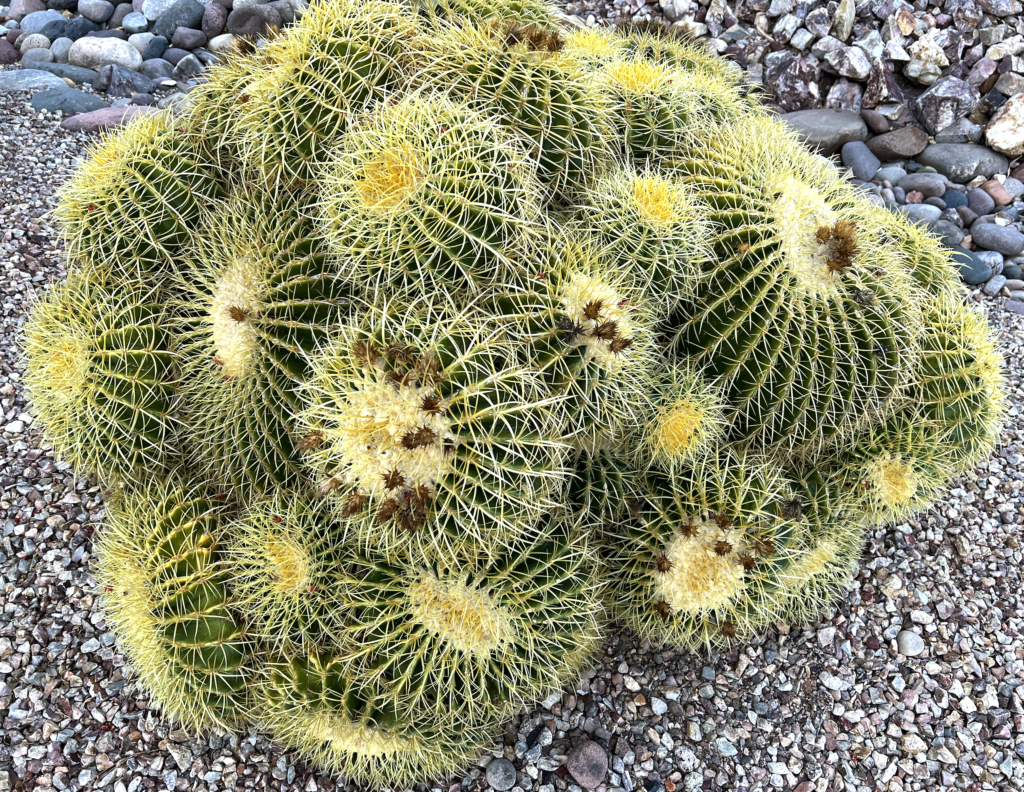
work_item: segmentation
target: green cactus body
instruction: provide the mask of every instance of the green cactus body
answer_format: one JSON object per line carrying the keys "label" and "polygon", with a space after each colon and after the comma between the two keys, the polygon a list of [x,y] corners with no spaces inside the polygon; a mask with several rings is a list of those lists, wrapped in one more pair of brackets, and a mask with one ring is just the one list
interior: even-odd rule
{"label": "green cactus body", "polygon": [[752,120],[708,138],[688,158],[679,160],[677,172],[711,208],[708,218],[721,228],[713,241],[713,257],[696,287],[698,298],[677,310],[664,327],[671,351],[702,369],[706,377],[722,385],[731,407],[732,437],[764,445],[817,443],[849,430],[866,415],[884,411],[908,380],[921,328],[919,299],[898,255],[882,241],[884,230],[829,163],[803,150],[779,123],[769,120]]}
{"label": "green cactus body", "polygon": [[620,519],[626,506],[627,493],[635,488],[634,480],[638,474],[632,460],[617,452],[612,443],[607,443],[603,448],[580,451],[576,459],[574,475],[568,490],[569,501],[573,506],[590,515],[596,524],[601,525]]}
{"label": "green cactus body", "polygon": [[312,5],[303,16],[302,24],[288,29],[266,46],[260,56],[262,68],[241,94],[245,110],[238,122],[237,143],[243,157],[270,186],[318,182],[322,165],[330,159],[330,151],[349,126],[353,114],[392,91],[401,89],[404,84],[402,58],[415,28],[414,18],[401,4],[379,0],[326,0]]}
{"label": "green cactus body", "polygon": [[299,480],[300,468],[293,416],[301,407],[297,389],[308,371],[308,358],[349,315],[353,301],[351,287],[338,276],[313,236],[313,223],[297,214],[295,197],[287,193],[271,194],[242,192],[210,214],[178,282],[177,310],[183,373],[181,404],[194,439],[189,452],[237,489],[252,487],[261,492]]}
{"label": "green cactus body", "polygon": [[412,542],[456,546],[468,539],[495,541],[504,534],[515,533],[553,505],[550,495],[564,477],[561,417],[552,408],[539,377],[516,360],[517,347],[505,338],[491,317],[469,314],[453,317],[428,309],[398,305],[365,315],[360,325],[345,332],[317,360],[305,394],[310,405],[302,420],[311,450],[307,457],[320,488],[364,544],[381,549]]}
{"label": "green cactus body", "polygon": [[559,11],[553,6],[542,0],[412,0],[411,4],[414,9],[429,19],[452,22],[460,18],[474,22],[486,20],[512,21],[525,25],[531,25],[553,30],[559,26]]}
{"label": "green cactus body", "polygon": [[295,749],[304,758],[331,773],[344,772],[347,781],[377,789],[409,788],[432,779],[445,780],[462,771],[494,741],[502,725],[496,720],[484,724],[461,722],[437,724],[427,720],[416,721],[382,695],[385,689],[381,683],[359,681],[365,678],[347,657],[320,653],[305,655],[280,655],[269,663],[266,677],[255,693],[254,718],[277,740]]}
{"label": "green cactus body", "polygon": [[370,299],[386,296],[458,295],[472,293],[501,280],[512,257],[530,251],[539,226],[539,190],[533,164],[517,144],[489,118],[443,100],[413,95],[379,107],[344,137],[322,183],[322,223],[341,272],[365,286]]}
{"label": "green cactus body", "polygon": [[888,240],[896,247],[903,260],[904,265],[918,286],[932,295],[939,296],[950,291],[956,291],[960,286],[960,278],[952,265],[951,254],[933,234],[912,221],[901,212],[894,212],[878,207],[871,207],[865,210],[878,215],[880,223],[884,223]]}
{"label": "green cactus body", "polygon": [[661,310],[670,311],[685,299],[691,297],[700,272],[702,260],[708,255],[707,243],[711,231],[704,221],[702,208],[691,199],[688,188],[669,175],[652,170],[639,171],[622,168],[600,179],[582,194],[576,223],[583,233],[590,234],[612,268],[633,272],[637,283],[650,302]]}
{"label": "green cactus body", "polygon": [[343,532],[322,503],[299,495],[279,493],[272,499],[254,504],[228,526],[224,552],[231,569],[230,587],[234,596],[236,609],[245,616],[248,634],[277,649],[296,647],[301,650],[337,645],[348,614],[339,588],[342,559]]}
{"label": "green cactus body", "polygon": [[843,489],[854,499],[855,506],[871,525],[902,521],[931,507],[953,475],[946,431],[942,425],[928,419],[923,410],[909,407],[898,412],[882,423],[868,427],[852,438],[837,455],[837,469]]}
{"label": "green cactus body", "polygon": [[648,401],[655,358],[651,315],[640,290],[635,287],[631,271],[617,270],[593,246],[569,236],[551,240],[544,263],[511,291],[490,299],[487,311],[492,311],[517,345],[525,343],[550,392],[567,419],[570,436],[582,443],[593,442],[599,436],[635,424]]}
{"label": "green cactus body", "polygon": [[92,276],[75,271],[66,283],[53,288],[35,308],[25,330],[25,384],[47,439],[57,453],[83,473],[93,474],[110,483],[160,471],[176,455],[175,428],[172,413],[175,402],[175,361],[170,349],[159,293],[136,286],[114,289],[95,280]]}
{"label": "green cactus body", "polygon": [[103,588],[102,608],[146,690],[167,713],[189,729],[235,730],[243,725],[247,701],[246,683],[251,673],[243,628],[232,614],[226,583],[228,574],[218,549],[218,537],[225,507],[209,489],[173,478],[144,488],[121,491],[107,506],[108,523],[97,539],[98,581]]}
{"label": "green cactus body", "polygon": [[69,181],[60,190],[55,216],[62,226],[62,236],[71,257],[118,275],[159,272],[171,268],[196,230],[204,207],[222,195],[214,166],[207,160],[195,135],[179,129],[165,113],[139,117],[125,128],[104,136]]}
{"label": "green cactus body", "polygon": [[600,642],[601,602],[595,559],[587,544],[588,523],[558,508],[535,527],[523,531],[507,546],[465,544],[456,552],[381,555],[371,551],[355,556],[346,564],[349,626],[346,637],[350,655],[357,658],[369,677],[385,682],[394,710],[428,721],[481,723],[511,716],[526,704],[575,678]]}
{"label": "green cactus body", "polygon": [[573,57],[562,53],[561,34],[533,26],[494,22],[476,27],[454,26],[426,40],[418,79],[427,87],[438,90],[498,117],[505,126],[530,144],[540,181],[558,195],[589,182],[600,159],[607,154],[609,130],[607,112],[601,91],[596,90],[589,75]]}
{"label": "green cactus body", "polygon": [[827,614],[846,594],[862,548],[864,537],[863,518],[849,492],[842,492],[835,474],[800,466],[788,473],[792,494],[784,506],[785,516],[801,525],[805,537],[782,578],[782,612],[779,618],[786,624],[805,624]]}
{"label": "green cactus body", "polygon": [[627,513],[621,522],[608,528],[605,560],[610,582],[613,617],[656,644],[695,649],[722,646],[735,639],[743,640],[772,624],[779,611],[787,570],[797,556],[801,539],[799,526],[784,515],[788,489],[777,467],[755,458],[742,458],[728,448],[719,455],[698,460],[692,468],[676,467],[666,473],[651,469],[640,478],[636,490],[627,496]]}
{"label": "green cactus body", "polygon": [[1005,414],[1005,379],[1002,372],[1002,361],[996,349],[994,337],[985,317],[962,303],[957,295],[948,293],[935,300],[925,315],[926,328],[921,341],[921,356],[916,368],[915,382],[908,392],[909,401],[921,408],[924,416],[944,429],[947,435],[943,445],[957,474],[968,471],[987,457],[996,446]]}

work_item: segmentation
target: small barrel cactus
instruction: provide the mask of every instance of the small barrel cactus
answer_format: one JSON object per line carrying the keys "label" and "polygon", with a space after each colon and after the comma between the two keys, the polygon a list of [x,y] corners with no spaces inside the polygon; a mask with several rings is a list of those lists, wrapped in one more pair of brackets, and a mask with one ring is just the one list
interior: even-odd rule
{"label": "small barrel cactus", "polygon": [[105,136],[92,155],[62,188],[55,215],[62,226],[62,235],[70,254],[91,265],[130,275],[170,268],[187,245],[209,201],[223,196],[217,173],[196,136],[179,130],[173,121],[162,115],[149,115],[137,121],[118,134]]}
{"label": "small barrel cactus", "polygon": [[59,455],[83,471],[111,482],[159,473],[176,457],[174,408],[176,396],[175,359],[165,327],[165,316],[158,291],[148,290],[133,282],[113,288],[91,273],[78,272],[65,283],[52,289],[35,309],[25,331],[26,386],[48,439]]}

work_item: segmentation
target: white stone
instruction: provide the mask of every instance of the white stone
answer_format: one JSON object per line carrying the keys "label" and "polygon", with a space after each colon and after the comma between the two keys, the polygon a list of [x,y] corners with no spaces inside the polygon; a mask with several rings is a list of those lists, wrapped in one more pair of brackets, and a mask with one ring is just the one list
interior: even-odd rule
{"label": "white stone", "polygon": [[913,732],[904,734],[902,742],[902,746],[905,753],[913,755],[927,751],[927,745],[921,737]]}
{"label": "white stone", "polygon": [[986,141],[988,146],[996,151],[1011,157],[1016,157],[1024,152],[1024,93],[1019,93],[1012,97],[998,109],[989,122],[986,128]]}
{"label": "white stone", "polygon": [[229,52],[234,48],[235,36],[229,33],[225,33],[216,36],[208,42],[206,49],[210,52],[216,54],[224,54]]}
{"label": "white stone", "polygon": [[852,32],[855,16],[856,8],[856,4],[855,0],[841,0],[833,18],[832,33],[838,39],[844,42],[848,40]]}
{"label": "white stone", "polygon": [[143,54],[151,41],[155,36],[155,34],[148,32],[141,32],[129,36],[128,41],[142,54]]}
{"label": "white stone", "polygon": [[907,630],[902,630],[897,636],[897,648],[900,654],[909,657],[913,657],[921,655],[925,650],[925,641],[915,632]]}
{"label": "white stone", "polygon": [[1008,56],[1019,55],[1024,48],[1024,37],[1017,35],[991,46],[986,53],[986,56],[997,62]]}
{"label": "white stone", "polygon": [[692,17],[693,13],[691,0],[660,0],[660,5],[665,16],[669,21],[674,22],[684,19],[688,15]]}
{"label": "white stone", "polygon": [[19,49],[22,54],[26,53],[29,49],[44,48],[49,48],[51,42],[47,37],[38,33],[22,36],[19,45]]}
{"label": "white stone", "polygon": [[141,7],[141,13],[151,22],[157,19],[174,4],[175,0],[143,0]]}
{"label": "white stone", "polygon": [[655,715],[662,715],[666,713],[668,709],[667,703],[662,698],[653,697],[651,700],[651,706],[652,710]]}
{"label": "white stone", "polygon": [[922,37],[909,48],[910,61],[903,71],[906,76],[922,85],[932,85],[941,75],[942,69],[949,65],[946,55],[933,36],[934,30],[927,35]]}
{"label": "white stone", "polygon": [[118,65],[131,70],[138,70],[143,61],[141,53],[129,42],[111,38],[99,38],[85,37],[74,42],[68,54],[68,62],[72,65],[98,70],[104,66],[110,64]]}
{"label": "white stone", "polygon": [[24,429],[24,422],[19,420],[15,420],[7,424],[5,428],[5,432],[12,434],[16,434],[22,432]]}

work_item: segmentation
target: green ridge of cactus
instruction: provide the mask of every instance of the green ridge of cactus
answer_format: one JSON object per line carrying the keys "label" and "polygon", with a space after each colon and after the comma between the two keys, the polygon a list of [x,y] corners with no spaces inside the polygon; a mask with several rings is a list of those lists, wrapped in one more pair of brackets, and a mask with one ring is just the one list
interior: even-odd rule
{"label": "green ridge of cactus", "polygon": [[516,142],[489,117],[439,98],[413,94],[377,107],[343,138],[322,180],[322,225],[341,272],[361,284],[372,301],[385,296],[458,295],[476,292],[501,280],[517,255],[528,255],[540,226],[540,200],[534,165]]}
{"label": "green ridge of cactus", "polygon": [[514,21],[523,24],[553,29],[558,28],[560,13],[557,8],[542,0],[411,0],[412,8],[429,19],[453,22],[461,18],[474,22],[486,20]]}
{"label": "green ridge of cactus", "polygon": [[308,652],[315,647],[338,646],[348,614],[341,594],[344,532],[322,502],[301,495],[278,492],[273,498],[253,504],[227,527],[223,553],[231,572],[230,584],[235,609],[245,617],[248,635],[279,651],[289,647]]}
{"label": "green ridge of cactus", "polygon": [[575,459],[574,472],[567,491],[568,501],[575,508],[590,515],[598,527],[620,519],[627,503],[627,494],[634,486],[632,481],[639,474],[633,461],[620,451],[609,439],[598,447],[579,451]]}
{"label": "green ridge of cactus", "polygon": [[652,468],[638,478],[635,489],[627,495],[627,511],[620,522],[607,526],[603,558],[609,581],[612,617],[654,644],[693,649],[715,648],[748,638],[773,624],[782,609],[787,570],[798,556],[802,541],[800,526],[785,515],[790,493],[778,465],[752,456],[741,456],[726,446],[720,454],[697,460],[691,468],[676,466],[666,473]]}
{"label": "green ridge of cactus", "polygon": [[57,455],[74,465],[81,473],[97,475],[106,482],[129,480],[159,471],[176,456],[176,427],[173,415],[176,395],[175,359],[170,349],[159,292],[134,284],[106,285],[93,274],[73,270],[66,283],[54,286],[34,308],[24,335],[25,386],[46,439]]}
{"label": "green ridge of cactus", "polygon": [[116,274],[156,273],[171,268],[196,229],[203,207],[222,194],[213,165],[204,155],[198,139],[163,113],[140,116],[122,129],[104,135],[68,181],[60,188],[54,216],[61,225],[61,235],[71,258]]}
{"label": "green ridge of cactus", "polygon": [[849,440],[836,455],[836,469],[844,490],[849,494],[869,525],[901,522],[931,507],[954,475],[947,432],[943,426],[927,418],[923,411],[910,406],[901,410],[884,422],[867,427]]}
{"label": "green ridge of cactus", "polygon": [[188,106],[182,122],[198,139],[204,150],[223,174],[233,174],[241,168],[241,153],[238,148],[237,128],[246,111],[246,104],[249,100],[247,88],[255,82],[269,63],[263,50],[247,51],[238,49],[220,56],[217,62],[211,65],[206,74],[207,79],[195,86],[189,94]]}
{"label": "green ridge of cactus", "polygon": [[828,613],[846,594],[864,543],[864,524],[863,517],[850,493],[842,491],[838,477],[832,472],[800,464],[787,471],[792,493],[785,506],[788,517],[801,524],[804,530],[804,539],[785,572],[782,583],[782,611],[778,619],[787,624],[807,624]]}
{"label": "green ridge of cactus", "polygon": [[959,295],[948,293],[934,299],[925,315],[925,330],[921,340],[921,355],[915,370],[915,381],[908,393],[908,400],[921,408],[923,416],[945,429],[943,444],[956,474],[964,473],[989,456],[997,444],[1006,413],[1006,386],[1001,357],[997,351],[994,334],[984,315],[963,303]]}
{"label": "green ridge of cactus", "polygon": [[209,214],[176,281],[176,328],[182,363],[181,406],[192,440],[188,449],[195,461],[211,469],[219,479],[245,492],[250,487],[261,493],[301,479],[299,440],[293,416],[303,407],[297,390],[308,372],[309,358],[354,309],[353,287],[337,274],[315,237],[313,222],[298,213],[299,198],[287,192],[272,193],[243,188]]}
{"label": "green ridge of cactus", "polygon": [[691,198],[689,189],[671,176],[653,169],[636,170],[623,167],[598,179],[595,184],[582,192],[575,211],[577,218],[575,226],[592,238],[612,267],[633,273],[638,285],[659,310],[671,311],[684,299],[691,297],[701,269],[701,262],[709,255],[708,242],[711,232],[703,217],[704,209]]}
{"label": "green ridge of cactus", "polygon": [[563,53],[563,41],[560,32],[520,23],[491,21],[475,26],[455,25],[423,40],[417,79],[423,86],[491,114],[516,135],[529,142],[531,158],[536,159],[538,179],[557,196],[589,182],[599,162],[607,155],[610,130],[603,93],[595,89],[592,78],[573,56]]}
{"label": "green ridge of cactus", "polygon": [[534,527],[526,529],[507,544],[464,544],[456,551],[382,554],[369,549],[354,555],[345,563],[348,627],[345,632],[347,651],[368,677],[385,684],[390,707],[411,717],[437,723],[454,722],[485,723],[508,718],[528,704],[575,679],[599,644],[602,610],[596,557],[589,545],[590,518],[556,508]]}
{"label": "green ridge of cactus", "polygon": [[309,464],[319,488],[363,544],[383,549],[409,542],[454,547],[468,539],[497,541],[503,534],[514,534],[553,505],[552,490],[561,485],[566,448],[559,415],[538,374],[525,366],[493,316],[469,311],[454,316],[428,306],[411,307],[398,304],[369,312],[342,333],[316,358],[304,395],[310,405],[302,417]]}
{"label": "green ridge of cactus", "polygon": [[107,524],[97,536],[97,580],[102,589],[101,608],[147,692],[165,712],[191,731],[215,728],[233,732],[244,725],[247,707],[250,651],[243,628],[234,615],[226,584],[229,575],[217,543],[225,515],[225,504],[211,488],[174,476],[165,481],[155,480],[143,487],[123,489],[107,505]]}
{"label": "green ridge of cactus", "polygon": [[633,442],[636,464],[641,467],[645,462],[666,468],[675,465],[688,464],[696,459],[716,452],[724,439],[727,426],[725,415],[727,406],[719,389],[708,384],[700,374],[684,366],[676,365],[662,372],[653,392],[651,409]]}
{"label": "green ridge of cactus", "polygon": [[346,656],[315,652],[308,655],[281,655],[269,661],[265,676],[254,693],[253,717],[274,739],[295,749],[299,755],[330,773],[343,773],[348,781],[375,789],[411,788],[413,784],[435,779],[446,781],[462,771],[496,740],[502,724],[497,720],[486,723],[453,722],[441,724],[416,720],[389,702],[383,685],[364,678]]}
{"label": "green ridge of cactus", "polygon": [[568,437],[579,443],[593,442],[600,434],[617,432],[628,426],[636,426],[644,406],[648,404],[656,354],[650,308],[631,271],[619,269],[585,238],[560,234],[550,239],[544,256],[522,280],[509,283],[508,291],[490,298],[487,310],[498,316],[510,339],[529,350],[534,366],[539,370],[552,397],[558,402],[568,424]]}
{"label": "green ridge of cactus", "polygon": [[331,158],[329,153],[363,107],[406,85],[404,56],[416,27],[412,14],[401,4],[384,0],[327,0],[310,5],[299,25],[292,26],[267,43],[259,55],[259,69],[239,96],[245,110],[236,121],[236,144],[242,156],[270,186],[319,183],[321,166]]}
{"label": "green ridge of cactus", "polygon": [[804,150],[779,121],[755,118],[703,138],[687,156],[673,163],[680,178],[691,185],[697,197],[711,206],[707,219],[720,228],[712,243],[713,256],[695,288],[698,298],[678,309],[663,327],[671,352],[703,369],[705,376],[723,387],[730,406],[731,436],[766,446],[817,443],[848,432],[866,415],[886,411],[907,383],[917,354],[921,325],[919,296],[894,247],[885,243],[881,216],[872,213],[828,161]]}

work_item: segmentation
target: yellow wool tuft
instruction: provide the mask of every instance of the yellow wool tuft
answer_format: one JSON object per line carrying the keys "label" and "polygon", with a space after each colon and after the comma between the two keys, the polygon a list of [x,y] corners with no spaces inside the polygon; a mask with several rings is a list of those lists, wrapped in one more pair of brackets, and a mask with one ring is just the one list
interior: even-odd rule
{"label": "yellow wool tuft", "polygon": [[287,595],[298,593],[307,590],[310,585],[312,563],[305,549],[287,535],[270,535],[266,537],[264,550],[269,574],[274,589],[280,594]]}
{"label": "yellow wool tuft", "polygon": [[779,196],[775,199],[773,210],[777,230],[776,234],[789,269],[798,288],[809,296],[832,297],[839,295],[836,276],[828,269],[829,247],[828,243],[820,241],[817,236],[818,229],[823,226],[832,226],[838,217],[815,187],[787,177],[770,188]]}
{"label": "yellow wool tuft", "polygon": [[657,90],[670,82],[669,72],[661,65],[646,60],[637,59],[612,63],[607,68],[607,72],[610,78],[624,90],[636,93],[643,93]]}
{"label": "yellow wool tuft", "polygon": [[392,150],[383,151],[377,157],[367,161],[363,167],[363,177],[356,182],[356,191],[364,205],[371,211],[385,212],[403,205],[415,191],[423,177],[422,154],[414,145],[407,142],[399,142]]}
{"label": "yellow wool tuft", "polygon": [[[591,357],[607,371],[616,371],[622,366],[624,358],[618,346],[634,337],[637,329],[632,319],[632,312],[634,308],[617,287],[599,278],[583,274],[575,274],[561,293],[561,305],[569,320],[584,329],[580,336],[580,342],[586,346]],[[607,332],[602,336],[601,327],[606,328]],[[614,331],[614,337],[606,337]]]}
{"label": "yellow wool tuft", "polygon": [[509,613],[494,601],[486,591],[472,588],[462,579],[440,580],[430,572],[424,572],[419,581],[409,589],[409,602],[413,617],[427,629],[459,650],[478,656],[485,656],[501,648],[516,636],[516,630]]}
{"label": "yellow wool tuft", "polygon": [[259,347],[259,338],[251,323],[260,310],[260,278],[254,263],[242,258],[226,269],[216,285],[210,301],[208,322],[217,359],[225,375],[234,378],[243,377],[252,370],[252,359]]}
{"label": "yellow wool tuft", "polygon": [[[679,535],[666,547],[665,555],[670,565],[667,571],[656,573],[654,591],[656,597],[665,602],[675,611],[690,614],[704,613],[724,607],[740,593],[744,585],[745,572],[739,557],[744,548],[742,537],[736,532],[724,532],[711,522],[694,525],[694,536]],[[716,546],[721,542],[727,543],[731,549],[723,555],[716,551]]]}
{"label": "yellow wool tuft", "polygon": [[909,505],[918,491],[919,477],[908,462],[901,457],[890,454],[882,454],[866,467],[866,480],[875,493],[878,500],[887,508],[899,511]]}
{"label": "yellow wool tuft", "polygon": [[666,180],[658,176],[639,176],[634,182],[633,205],[640,214],[653,224],[667,226],[678,222],[684,219],[678,208],[681,191]]}

